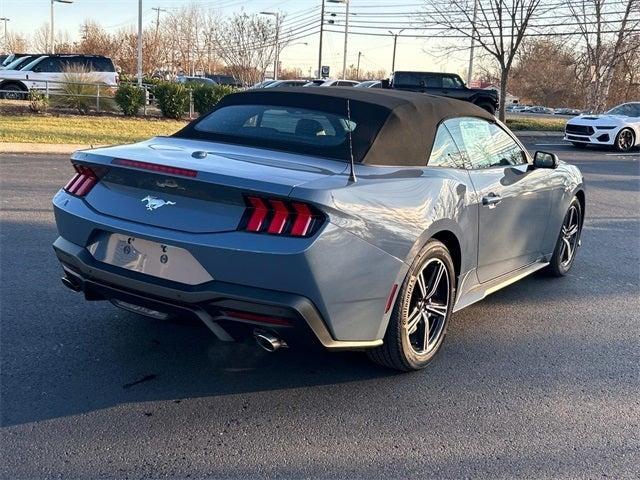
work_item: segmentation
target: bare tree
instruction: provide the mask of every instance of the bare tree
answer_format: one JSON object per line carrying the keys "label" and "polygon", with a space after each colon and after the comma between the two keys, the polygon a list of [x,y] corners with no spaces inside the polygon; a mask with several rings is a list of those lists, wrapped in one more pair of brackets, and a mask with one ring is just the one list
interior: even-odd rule
{"label": "bare tree", "polygon": [[475,0],[477,15],[474,22],[474,0],[428,0],[429,12],[425,22],[440,24],[445,31],[455,32],[460,36],[468,38],[474,38],[480,48],[494,58],[500,68],[500,92],[499,115],[500,119],[504,120],[508,78],[517,52],[521,44],[532,18],[540,6],[541,0],[513,0],[509,2],[502,0]]}
{"label": "bare tree", "polygon": [[226,70],[232,75],[239,79],[243,84],[252,84],[263,79],[268,67],[274,62],[275,48],[275,24],[260,16],[254,14],[250,15],[242,12],[221,21],[215,36],[218,56],[222,59],[227,66]]}
{"label": "bare tree", "polygon": [[49,23],[43,23],[42,25],[34,30],[31,44],[35,51],[42,52],[50,52],[51,50],[50,46],[51,41],[50,36],[50,28]]}
{"label": "bare tree", "polygon": [[29,48],[29,43],[27,37],[18,34],[12,33],[8,33],[6,41],[7,47],[8,52],[27,52]]}
{"label": "bare tree", "polygon": [[621,3],[607,3],[603,0],[583,0],[575,3],[568,2],[567,6],[577,24],[585,49],[585,74],[588,87],[587,107],[595,111],[602,111],[607,104],[610,88],[618,67],[627,55],[640,49],[640,36],[632,36],[631,32],[636,31],[640,25],[637,15],[640,11],[640,0],[625,0]]}

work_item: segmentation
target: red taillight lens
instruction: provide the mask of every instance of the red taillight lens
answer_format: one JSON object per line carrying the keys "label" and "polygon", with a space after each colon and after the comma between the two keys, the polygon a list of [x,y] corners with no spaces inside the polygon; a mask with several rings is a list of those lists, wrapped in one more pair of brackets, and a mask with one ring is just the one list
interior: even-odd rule
{"label": "red taillight lens", "polygon": [[293,202],[277,199],[266,199],[254,196],[246,196],[247,207],[239,229],[251,232],[288,236],[305,237],[311,236],[323,224],[324,216],[318,211],[309,205],[299,202]]}
{"label": "red taillight lens", "polygon": [[74,164],[73,166],[77,173],[67,184],[64,188],[64,190],[73,195],[81,197],[87,195],[91,189],[95,186],[99,179],[95,172],[90,167]]}
{"label": "red taillight lens", "polygon": [[112,161],[112,164],[140,169],[148,170],[165,174],[189,177],[196,177],[198,173],[196,170],[193,170],[163,165],[126,159],[117,158]]}

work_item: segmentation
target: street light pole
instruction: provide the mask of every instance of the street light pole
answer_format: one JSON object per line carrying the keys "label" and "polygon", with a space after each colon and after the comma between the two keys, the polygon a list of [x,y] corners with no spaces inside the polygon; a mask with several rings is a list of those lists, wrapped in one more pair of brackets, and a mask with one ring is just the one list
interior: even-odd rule
{"label": "street light pole", "polygon": [[397,40],[398,36],[406,29],[401,29],[398,33],[394,33],[391,31],[388,32],[394,37],[392,64],[391,72],[392,74],[395,70],[396,50],[397,44]]}
{"label": "street light pole", "polygon": [[359,80],[360,61],[361,59],[362,53],[360,50],[358,53],[358,57],[356,73],[356,80]]}
{"label": "street light pole", "polygon": [[467,86],[471,83],[473,71],[474,61],[474,53],[476,30],[477,13],[478,5],[478,0],[474,0],[474,5],[472,21],[472,33],[470,49],[469,64],[468,68],[467,81]]}
{"label": "street light pole", "polygon": [[143,41],[142,36],[143,32],[142,25],[142,0],[138,0],[138,23],[137,46],[137,74],[138,86],[142,87],[143,79],[142,81],[143,71],[143,60],[142,56],[143,50]]}
{"label": "street light pole", "polygon": [[7,53],[11,53],[9,51],[8,39],[7,26],[7,22],[11,19],[7,17],[0,17],[0,21],[4,21],[4,38],[3,36],[4,42],[4,47]]}
{"label": "street light pole", "polygon": [[53,54],[55,53],[55,40],[54,17],[54,3],[59,3],[72,4],[74,0],[51,0],[50,7],[50,42],[51,40],[50,49],[50,53]]}

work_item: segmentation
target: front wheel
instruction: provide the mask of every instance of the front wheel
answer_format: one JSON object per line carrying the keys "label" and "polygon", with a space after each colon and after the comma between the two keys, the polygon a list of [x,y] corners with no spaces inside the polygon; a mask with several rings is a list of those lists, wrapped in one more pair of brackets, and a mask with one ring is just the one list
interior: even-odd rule
{"label": "front wheel", "polygon": [[578,246],[580,245],[580,238],[582,226],[582,208],[578,199],[574,197],[565,215],[561,229],[552,258],[548,267],[548,271],[553,275],[558,277],[565,276],[571,268],[574,262]]}
{"label": "front wheel", "polygon": [[615,143],[615,147],[617,151],[623,152],[627,152],[633,148],[635,141],[634,133],[630,128],[625,128],[620,131],[616,137]]}
{"label": "front wheel", "polygon": [[453,307],[455,296],[455,276],[452,259],[445,245],[436,240],[430,240],[424,248],[412,266],[398,294],[385,336],[383,345],[368,352],[369,357],[375,362],[387,367],[402,371],[418,370],[427,366],[440,349],[446,334],[446,328]]}
{"label": "front wheel", "polygon": [[13,84],[9,84],[1,87],[0,88],[3,91],[2,96],[3,98],[9,100],[22,100],[26,98],[26,93],[17,85]]}

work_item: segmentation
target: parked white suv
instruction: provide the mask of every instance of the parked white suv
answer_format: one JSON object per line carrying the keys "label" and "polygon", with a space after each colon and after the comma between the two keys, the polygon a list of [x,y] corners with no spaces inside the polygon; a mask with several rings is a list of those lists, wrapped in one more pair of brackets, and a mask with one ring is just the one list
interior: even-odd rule
{"label": "parked white suv", "polygon": [[70,70],[75,71],[79,70],[92,73],[95,83],[111,86],[117,85],[118,76],[111,58],[96,55],[63,55],[41,55],[18,70],[0,70],[0,96],[9,99],[20,99],[25,97],[26,93],[33,89],[54,91],[62,89],[65,78],[65,71]]}

